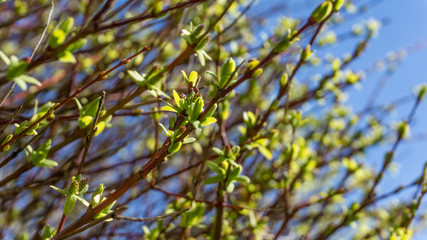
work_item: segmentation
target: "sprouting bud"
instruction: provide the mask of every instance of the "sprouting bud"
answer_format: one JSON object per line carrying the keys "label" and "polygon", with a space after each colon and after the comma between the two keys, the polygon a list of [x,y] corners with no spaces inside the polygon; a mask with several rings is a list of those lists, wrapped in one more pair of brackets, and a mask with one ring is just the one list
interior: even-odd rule
{"label": "sprouting bud", "polygon": [[197,38],[197,36],[198,38],[204,29],[205,25],[204,24],[200,24],[196,26],[193,31],[191,35]]}
{"label": "sprouting bud", "polygon": [[10,149],[10,145],[7,145],[3,147],[2,151],[5,152],[9,150]]}
{"label": "sprouting bud", "polygon": [[157,17],[158,16],[159,16],[162,11],[163,7],[162,1],[157,1],[154,5],[151,11],[152,14]]}
{"label": "sprouting bud", "polygon": [[230,156],[231,152],[232,154],[231,147],[232,146],[228,145],[226,146],[225,147],[225,154],[226,156]]}
{"label": "sprouting bud", "polygon": [[74,18],[70,17],[69,17],[64,21],[62,22],[59,28],[65,33],[66,33],[70,32],[74,24]]}
{"label": "sprouting bud", "polygon": [[209,42],[210,42],[211,38],[211,36],[208,36],[199,41],[196,47],[195,46],[195,50],[200,50],[206,47]]}
{"label": "sprouting bud", "polygon": [[358,56],[363,52],[367,45],[367,42],[365,41],[363,41],[359,43],[357,47],[354,55],[357,56]]}
{"label": "sprouting bud", "polygon": [[2,144],[3,144],[7,143],[11,138],[12,140],[13,134],[9,134],[9,136],[8,134],[4,140],[3,140]]}
{"label": "sprouting bud", "polygon": [[69,189],[71,194],[77,194],[79,188],[79,184],[78,181],[74,180],[73,180],[70,185],[70,188]]}
{"label": "sprouting bud", "polygon": [[183,134],[186,130],[186,127],[184,126],[180,126],[177,131],[176,134],[177,138],[178,137]]}
{"label": "sprouting bud", "polygon": [[253,60],[251,60],[248,64],[248,69],[251,70],[255,69],[258,65],[259,65],[260,61],[255,59]]}
{"label": "sprouting bud", "polygon": [[393,155],[395,155],[391,152],[387,152],[385,155],[385,159],[384,159],[386,164],[388,164],[393,159]]}
{"label": "sprouting bud", "polygon": [[219,87],[221,88],[225,87],[226,84],[229,80],[235,70],[235,63],[233,59],[231,58],[229,58],[227,62],[226,62],[222,65],[221,70],[219,82]]}
{"label": "sprouting bud", "polygon": [[173,116],[169,118],[169,129],[173,129],[175,124],[175,117]]}
{"label": "sprouting bud", "polygon": [[55,110],[54,107],[51,107],[48,112],[48,115],[47,120],[50,121],[51,121],[55,118],[54,111]]}
{"label": "sprouting bud", "polygon": [[279,53],[285,50],[291,46],[293,44],[294,40],[295,39],[291,40],[291,38],[292,34],[290,33],[285,37],[273,48],[273,52],[275,53]]}
{"label": "sprouting bud", "polygon": [[341,8],[343,5],[345,1],[346,0],[334,0],[334,11],[338,12]]}
{"label": "sprouting bud", "polygon": [[138,109],[134,110],[134,115],[137,116],[141,116],[143,112],[143,110],[141,109]]}
{"label": "sprouting bud", "polygon": [[427,87],[427,85],[425,84],[421,84],[423,85],[419,86],[416,94],[418,99],[420,100],[424,99],[426,93]]}
{"label": "sprouting bud", "polygon": [[401,123],[400,123],[398,128],[398,132],[399,136],[403,137],[404,138],[408,136],[409,132],[409,126],[407,122],[406,121]]}
{"label": "sprouting bud", "polygon": [[304,62],[308,60],[312,54],[314,52],[311,49],[311,45],[309,44],[303,51],[302,49],[301,56],[301,60]]}
{"label": "sprouting bud", "polygon": [[252,77],[255,78],[259,76],[263,71],[263,70],[264,69],[260,68],[256,70],[252,73]]}
{"label": "sprouting bud", "polygon": [[92,207],[96,207],[99,203],[101,199],[101,196],[104,190],[104,188],[103,184],[100,184],[93,193],[91,199],[90,204]]}
{"label": "sprouting bud", "polygon": [[88,178],[84,178],[80,181],[79,186],[78,190],[79,188],[79,192],[83,190],[87,184],[87,182]]}
{"label": "sprouting bud", "polygon": [[312,12],[310,20],[313,22],[319,23],[326,19],[331,13],[333,9],[333,4],[328,0],[326,0],[321,4]]}
{"label": "sprouting bud", "polygon": [[181,142],[177,142],[175,143],[170,146],[169,145],[168,152],[170,154],[172,154],[176,152],[181,148],[182,144]]}
{"label": "sprouting bud", "polygon": [[286,73],[284,73],[281,77],[280,81],[280,85],[283,87],[287,84],[289,77],[290,76]]}

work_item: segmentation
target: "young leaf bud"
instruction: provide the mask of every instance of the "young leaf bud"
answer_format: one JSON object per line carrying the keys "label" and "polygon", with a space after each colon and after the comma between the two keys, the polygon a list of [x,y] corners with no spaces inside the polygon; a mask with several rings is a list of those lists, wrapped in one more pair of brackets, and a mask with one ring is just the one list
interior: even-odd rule
{"label": "young leaf bud", "polygon": [[419,86],[417,94],[417,98],[420,100],[424,99],[426,93],[427,87],[427,85],[425,84],[421,84],[423,85]]}
{"label": "young leaf bud", "polygon": [[286,73],[284,73],[281,77],[280,81],[280,85],[283,87],[287,84],[289,77],[290,76]]}
{"label": "young leaf bud", "polygon": [[181,142],[177,142],[175,143],[170,146],[169,145],[168,152],[170,154],[172,154],[176,152],[181,148],[182,144]]}
{"label": "young leaf bud", "polygon": [[10,140],[13,136],[13,134],[10,134],[7,136],[6,137],[3,141],[2,144],[4,144]]}
{"label": "young leaf bud", "polygon": [[343,5],[345,1],[346,0],[334,0],[334,11],[337,12],[340,10]]}
{"label": "young leaf bud", "polygon": [[78,187],[79,191],[78,189],[79,192],[83,190],[87,184],[87,182],[88,178],[85,178],[81,180],[79,184],[79,189]]}
{"label": "young leaf bud", "polygon": [[233,59],[232,58],[228,58],[230,59],[222,65],[220,76],[219,85],[220,88],[223,88],[230,78],[232,74],[235,70],[235,63]]}
{"label": "young leaf bud", "polygon": [[263,70],[264,69],[260,68],[256,70],[252,73],[252,77],[255,78],[259,76],[263,71]]}
{"label": "young leaf bud", "polygon": [[313,52],[311,49],[311,45],[307,45],[307,46],[303,51],[302,49],[301,56],[301,60],[304,62],[308,60]]}
{"label": "young leaf bud", "polygon": [[333,9],[333,4],[328,0],[327,0],[321,4],[312,12],[311,17],[311,21],[318,23],[319,23],[326,19],[331,13]]}
{"label": "young leaf bud", "polygon": [[196,47],[195,46],[195,50],[200,50],[206,47],[209,42],[210,42],[211,38],[211,36],[208,36],[199,41]]}
{"label": "young leaf bud", "polygon": [[291,46],[293,44],[294,40],[291,41],[291,34],[290,34],[284,38],[273,48],[273,52],[275,53],[279,53],[285,50]]}
{"label": "young leaf bud", "polygon": [[259,65],[260,61],[255,59],[256,60],[251,60],[248,64],[248,69],[251,70],[255,69],[258,65]]}
{"label": "young leaf bud", "polygon": [[157,1],[157,3],[155,3],[151,11],[152,14],[157,17],[158,16],[159,16],[162,11],[163,7],[162,1]]}

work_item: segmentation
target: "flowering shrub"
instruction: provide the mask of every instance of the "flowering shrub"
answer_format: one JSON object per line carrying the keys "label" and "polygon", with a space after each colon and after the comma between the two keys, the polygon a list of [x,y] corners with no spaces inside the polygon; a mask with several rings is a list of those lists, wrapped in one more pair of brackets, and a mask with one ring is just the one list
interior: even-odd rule
{"label": "flowering shrub", "polygon": [[[384,175],[393,165],[395,154],[401,142],[410,136],[409,129],[417,109],[426,92],[426,85],[419,86],[411,98],[413,103],[410,114],[397,123],[385,121],[392,109],[391,105],[375,104],[375,98],[360,112],[353,112],[347,100],[347,90],[362,85],[367,73],[352,67],[352,63],[361,57],[381,26],[379,21],[371,19],[356,24],[350,32],[354,45],[341,57],[317,54],[317,50],[341,44],[334,29],[347,21],[347,17],[359,17],[357,1],[324,0],[304,11],[304,15],[296,19],[281,12],[277,26],[264,29],[271,35],[259,37],[260,21],[269,18],[268,13],[253,10],[257,2],[244,0],[202,0],[96,1],[2,0],[0,4],[0,56],[1,60],[0,139],[0,215],[1,239],[64,239],[74,237],[81,239],[241,239],[279,239],[282,235],[295,239],[328,239],[341,236],[353,239],[410,239],[415,218],[425,216],[418,210],[426,191],[426,168],[420,170],[414,181],[388,192],[378,191]],[[369,149],[376,148],[382,143],[389,146],[382,159],[377,159],[375,166],[364,157]],[[413,197],[394,204],[383,201],[415,186]],[[401,55],[381,64],[393,64],[401,60]]]}

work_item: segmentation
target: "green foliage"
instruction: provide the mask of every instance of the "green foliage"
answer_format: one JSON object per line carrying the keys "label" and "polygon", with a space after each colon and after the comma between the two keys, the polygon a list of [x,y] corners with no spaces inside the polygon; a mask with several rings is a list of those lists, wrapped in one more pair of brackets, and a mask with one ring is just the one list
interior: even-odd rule
{"label": "green foliage", "polygon": [[83,204],[88,207],[90,203],[86,201],[83,196],[88,190],[89,189],[89,185],[87,183],[87,179],[82,179],[81,176],[82,175],[72,176],[69,187],[61,189],[57,187],[51,185],[50,187],[62,194],[64,194],[66,198],[65,200],[63,212],[65,216],[68,216],[74,208],[76,201],[78,200]]}
{"label": "green foliage", "polygon": [[26,61],[20,60],[15,56],[13,55],[9,58],[4,52],[0,51],[0,57],[5,64],[8,67],[6,71],[5,78],[10,81],[14,81],[23,91],[27,90],[27,84],[33,84],[41,87],[41,83],[36,79],[30,76],[24,74],[26,71],[28,67],[28,63]]}
{"label": "green foliage", "polygon": [[50,168],[55,167],[59,164],[58,163],[52,160],[47,159],[48,154],[51,149],[51,140],[49,139],[36,150],[32,150],[34,149],[30,146],[27,146],[25,153],[27,158],[28,162],[35,166],[40,167],[45,167]]}
{"label": "green foliage", "polygon": [[56,235],[56,231],[55,229],[51,229],[49,225],[50,224],[47,224],[44,229],[42,236],[42,240],[50,239],[54,237]]}
{"label": "green foliage", "polygon": [[[425,220],[424,197],[427,192],[427,168],[411,171],[412,181],[404,181],[393,187],[389,177],[402,165],[404,169],[411,164],[401,164],[403,142],[423,136],[413,124],[423,123],[415,115],[426,94],[426,85],[419,85],[410,96],[402,90],[400,95],[386,96],[387,102],[379,102],[380,91],[396,81],[387,81],[409,55],[425,47],[420,44],[379,57],[378,61],[365,57],[384,22],[370,17],[371,2],[336,0],[320,1],[317,7],[307,0],[290,2],[240,0],[236,1],[81,1],[15,0],[1,3],[0,66],[1,107],[0,120],[0,198],[0,225],[3,237],[14,239],[104,238],[183,239],[206,239],[217,240],[287,238],[294,239],[332,239],[341,237],[355,239],[411,239]],[[382,76],[373,92],[361,94],[357,91],[369,91],[377,76]],[[82,175],[89,176],[96,188],[91,190]],[[398,81],[399,88],[404,89],[404,81]]]}
{"label": "green foliage", "polygon": [[[98,109],[100,102],[101,97],[98,97],[86,105],[86,108],[83,108],[82,104],[80,102],[77,98],[74,98],[75,101],[78,107],[80,115],[78,119],[78,127],[83,130],[83,129],[87,129],[90,125],[91,127],[91,122],[95,120]],[[111,121],[112,117],[113,116],[109,116],[104,119],[105,120],[99,121],[98,121],[95,127],[97,129],[95,133],[95,136],[99,135],[104,129],[112,126],[109,122]],[[106,111],[104,110],[100,110],[99,116],[102,117],[105,115]]]}

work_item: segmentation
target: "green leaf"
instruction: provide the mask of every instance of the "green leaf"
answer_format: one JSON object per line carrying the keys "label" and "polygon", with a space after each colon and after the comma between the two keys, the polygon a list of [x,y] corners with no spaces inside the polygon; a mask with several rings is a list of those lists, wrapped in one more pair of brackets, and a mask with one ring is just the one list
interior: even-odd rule
{"label": "green leaf", "polygon": [[68,196],[67,194],[66,200],[64,206],[64,215],[68,216],[70,214],[74,207],[77,199],[77,196],[74,194],[69,194]]}
{"label": "green leaf", "polygon": [[173,96],[176,104],[179,109],[182,110],[183,108],[181,105],[180,99],[181,101],[181,99],[178,94],[174,89],[173,91]]}
{"label": "green leaf", "polygon": [[186,71],[181,70],[181,72],[187,84],[189,83],[189,80],[185,72]]}
{"label": "green leaf", "polygon": [[57,56],[60,62],[69,63],[75,63],[77,62],[73,54],[69,51],[64,51],[60,53]]}
{"label": "green leaf", "polygon": [[188,78],[189,82],[192,82],[193,83],[193,87],[196,82],[198,77],[198,73],[194,71],[192,71],[189,76]]}
{"label": "green leaf", "polygon": [[8,55],[4,54],[4,52],[0,50],[0,57],[5,64],[5,65],[9,65],[11,64],[11,60],[6,56]]}
{"label": "green leaf", "polygon": [[206,74],[211,75],[218,83],[219,80],[215,73],[211,71],[206,71]]}
{"label": "green leaf", "polygon": [[164,131],[169,138],[171,135],[164,125],[160,123],[158,123],[159,125]]}
{"label": "green leaf", "polygon": [[[236,164],[237,166],[238,167],[233,167],[230,172],[229,174],[229,178],[230,180],[234,180],[241,172],[242,171],[242,167],[241,166]],[[231,162],[235,163],[233,161],[229,161],[231,164]]]}
{"label": "green leaf", "polygon": [[81,118],[79,118],[78,123],[79,129],[83,129],[90,125],[90,124],[93,119],[93,117],[91,116],[84,116]]}
{"label": "green leaf", "polygon": [[34,166],[41,167],[45,167],[50,168],[58,166],[58,163],[56,161],[45,159],[47,160],[42,160]]}
{"label": "green leaf", "polygon": [[207,117],[211,117],[217,108],[217,104],[214,104],[212,108],[207,112],[206,117],[207,119]]}
{"label": "green leaf", "polygon": [[95,136],[99,135],[106,127],[106,123],[103,121],[99,122],[98,122],[96,126],[96,130],[97,129],[94,135]]}
{"label": "green leaf", "polygon": [[213,184],[219,182],[223,180],[223,177],[219,175],[215,175],[217,176],[213,176],[208,178],[204,181],[204,184]]}
{"label": "green leaf", "polygon": [[266,148],[266,147],[259,145],[258,144],[258,149],[259,151],[266,159],[271,160],[272,160],[273,157],[271,151]]}
{"label": "green leaf", "polygon": [[55,29],[49,39],[48,43],[51,48],[55,48],[57,47],[65,41],[66,34],[65,34],[63,30],[59,29]]}
{"label": "green leaf", "polygon": [[19,61],[18,63],[9,65],[9,67],[6,71],[6,76],[5,74],[6,79],[11,80],[12,80],[16,77],[21,75],[26,71],[28,67],[28,63],[24,61]]}
{"label": "green leaf", "polygon": [[77,98],[74,98],[75,101],[77,105],[78,109],[80,113],[80,117],[81,116],[84,114],[84,110],[80,102]]}
{"label": "green leaf", "polygon": [[229,193],[233,192],[233,191],[235,187],[233,183],[231,183],[227,185],[227,187],[226,191]]}
{"label": "green leaf", "polygon": [[180,147],[181,149],[182,143],[183,142],[177,142],[169,146],[168,151],[169,154],[172,154],[178,151],[179,151]]}
{"label": "green leaf", "polygon": [[214,147],[212,149],[216,154],[221,156],[222,154],[223,156],[223,151],[221,149]]}
{"label": "green leaf", "polygon": [[190,116],[190,120],[193,121],[197,120],[202,111],[203,107],[203,101],[201,97],[198,97],[194,104],[193,106],[192,104],[192,110]]}
{"label": "green leaf", "polygon": [[235,63],[233,59],[231,58],[229,58],[229,60],[223,64],[222,68],[221,66],[220,80],[218,84],[219,84],[219,88],[224,88],[226,83],[227,83],[235,70]]}
{"label": "green leaf", "polygon": [[21,75],[23,76],[16,77],[21,79],[25,82],[39,86],[43,85],[40,83],[42,82],[40,82],[36,79],[30,76],[26,75]]}
{"label": "green leaf", "polygon": [[165,111],[176,112],[178,111],[174,108],[170,106],[164,106],[159,110]]}
{"label": "green leaf", "polygon": [[158,97],[162,96],[167,99],[170,99],[170,96],[169,96],[165,93],[159,89],[159,88],[154,85],[150,84],[146,84],[147,88],[150,89],[156,93],[156,96],[153,96],[157,98]]}
{"label": "green leaf", "polygon": [[27,90],[27,85],[25,81],[19,77],[14,78],[13,80],[23,91]]}
{"label": "green leaf", "polygon": [[65,33],[66,36],[69,33],[74,25],[74,18],[70,17],[69,17],[65,20],[63,21],[59,28],[60,29]]}
{"label": "green leaf", "polygon": [[55,234],[53,233],[57,232],[55,230],[51,230],[50,226],[49,225],[48,223],[44,229],[42,236],[42,240],[50,239],[50,238],[54,237]]}
{"label": "green leaf", "polygon": [[48,162],[47,161],[46,166],[41,162],[45,161],[48,154],[51,148],[51,139],[49,139],[49,140],[42,144],[36,151],[32,151],[32,149],[28,148],[28,152],[30,152],[29,156],[30,156],[29,162],[36,166],[45,167],[50,167],[50,166],[48,165],[52,163]]}
{"label": "green leaf", "polygon": [[333,4],[328,0],[326,0],[321,4],[312,12],[311,17],[315,22],[319,23],[325,19],[332,12],[333,8]]}
{"label": "green leaf", "polygon": [[99,106],[99,102],[101,97],[99,96],[88,104],[84,112],[84,115],[89,116],[95,117]]}
{"label": "green leaf", "polygon": [[50,186],[51,188],[61,193],[62,194],[66,194],[67,193],[67,189],[61,189],[55,186],[51,185]]}
{"label": "green leaf", "polygon": [[250,179],[246,176],[242,175],[238,176],[235,178],[236,181],[246,183],[250,183]]}
{"label": "green leaf", "polygon": [[84,205],[87,207],[89,207],[89,205],[90,205],[88,201],[87,201],[83,198],[79,196],[75,196],[77,197],[77,201],[78,200]]}
{"label": "green leaf", "polygon": [[144,82],[145,80],[137,71],[133,70],[128,70],[127,72],[134,82],[140,86],[144,86]]}
{"label": "green leaf", "polygon": [[207,117],[201,124],[201,126],[206,126],[214,123],[218,121],[214,118],[212,117]]}
{"label": "green leaf", "polygon": [[212,161],[207,161],[205,162],[206,166],[219,175],[223,177],[225,176],[225,170],[221,168],[218,164]]}
{"label": "green leaf", "polygon": [[196,139],[191,137],[187,137],[189,138],[185,138],[183,141],[183,144],[187,144],[192,143],[196,141]]}
{"label": "green leaf", "polygon": [[81,48],[86,44],[87,40],[85,39],[80,39],[75,42],[69,45],[66,50],[70,52],[73,52]]}
{"label": "green leaf", "polygon": [[205,66],[205,59],[203,53],[204,50],[197,50],[196,53],[200,63],[202,66]]}

